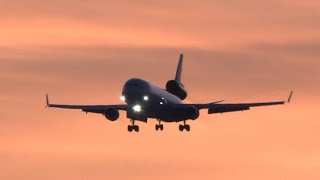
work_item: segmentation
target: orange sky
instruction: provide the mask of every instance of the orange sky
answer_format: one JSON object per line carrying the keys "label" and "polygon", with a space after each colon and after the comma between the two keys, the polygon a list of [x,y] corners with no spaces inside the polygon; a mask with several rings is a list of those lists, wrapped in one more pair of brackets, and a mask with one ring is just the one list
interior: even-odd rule
{"label": "orange sky", "polygon": [[[320,93],[320,17],[318,1],[276,0],[251,1],[247,0],[229,1],[202,1],[176,0],[167,2],[144,0],[133,2],[109,0],[79,1],[0,0],[0,143],[0,179],[10,180],[31,179],[37,180],[70,179],[214,179],[227,180],[240,179],[251,180],[288,179],[320,179],[320,114],[319,109]],[[60,103],[107,104],[118,103],[123,83],[130,77],[139,77],[151,81],[160,86],[164,86],[167,80],[173,78],[179,53],[185,53],[185,65],[183,79],[190,95],[187,102],[206,102],[224,99],[228,102],[248,102],[286,99],[291,90],[295,91],[292,104],[285,106],[259,108],[252,111],[208,116],[204,110],[199,120],[190,122],[192,131],[188,133],[178,132],[178,124],[165,124],[165,131],[157,133],[154,129],[155,121],[151,120],[148,124],[139,123],[141,133],[128,133],[126,129],[129,122],[123,113],[118,122],[108,122],[102,115],[86,114],[79,111],[52,109],[45,109],[44,94],[49,93],[52,101]]]}

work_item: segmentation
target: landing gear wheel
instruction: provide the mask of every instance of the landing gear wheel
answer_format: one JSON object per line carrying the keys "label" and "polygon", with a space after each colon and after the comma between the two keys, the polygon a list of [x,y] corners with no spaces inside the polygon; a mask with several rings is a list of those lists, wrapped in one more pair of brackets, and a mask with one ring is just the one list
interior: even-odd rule
{"label": "landing gear wheel", "polygon": [[187,131],[189,132],[190,130],[190,125],[186,124],[186,121],[183,121],[183,125],[180,124],[179,126],[179,130],[182,131],[186,130]]}
{"label": "landing gear wheel", "polygon": [[139,132],[139,126],[135,125],[134,124],[133,129],[137,132]]}
{"label": "landing gear wheel", "polygon": [[128,131],[131,132],[133,131],[133,126],[129,125],[128,126]]}
{"label": "landing gear wheel", "polygon": [[184,130],[184,125],[179,125],[179,130],[182,131]]}
{"label": "landing gear wheel", "polygon": [[162,120],[158,119],[157,118],[158,124],[155,125],[155,127],[156,131],[161,130],[159,131],[163,131],[164,127],[162,123],[161,125],[161,121]]}
{"label": "landing gear wheel", "polygon": [[158,125],[159,124],[155,125],[155,130],[158,131],[158,130],[163,131],[164,127],[162,124]]}
{"label": "landing gear wheel", "polygon": [[189,132],[190,130],[190,125],[185,125],[184,129]]}
{"label": "landing gear wheel", "polygon": [[130,132],[134,131],[139,132],[139,126],[135,125],[135,122],[132,118],[131,123],[132,121],[132,125],[128,125],[128,131]]}

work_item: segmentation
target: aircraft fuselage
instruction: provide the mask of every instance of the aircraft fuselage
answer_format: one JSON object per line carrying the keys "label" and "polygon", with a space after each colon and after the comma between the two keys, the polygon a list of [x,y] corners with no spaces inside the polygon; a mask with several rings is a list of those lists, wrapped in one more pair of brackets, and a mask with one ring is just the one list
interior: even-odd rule
{"label": "aircraft fuselage", "polygon": [[[148,82],[144,80],[136,78],[128,80],[125,84],[123,88],[122,95],[122,99],[131,107],[133,107],[132,111],[128,113],[128,118],[132,118],[137,120],[146,121],[147,118],[154,118],[159,119],[166,122],[172,122],[181,121],[185,119],[179,115],[172,117],[172,112],[168,112],[166,109],[166,105],[171,104],[169,105],[176,104],[182,104],[182,101],[176,96],[159,87]],[[136,117],[130,117],[133,116],[138,116]],[[178,110],[180,109],[175,109]],[[170,113],[170,118],[169,116]]]}
{"label": "aircraft fuselage", "polygon": [[[164,128],[162,122],[184,122],[178,126],[180,131],[190,131],[190,125],[186,124],[186,120],[197,120],[200,116],[200,110],[207,109],[208,114],[223,113],[249,110],[253,107],[269,106],[274,105],[281,105],[286,103],[286,101],[265,102],[251,103],[221,103],[223,100],[205,103],[186,104],[181,102],[188,97],[188,92],[181,81],[183,61],[183,56],[181,53],[175,77],[176,78],[167,81],[165,88],[163,89],[144,80],[136,78],[130,79],[124,84],[122,92],[121,100],[127,104],[92,105],[80,105],[58,104],[50,104],[48,95],[46,95],[46,101],[47,107],[67,109],[79,109],[87,113],[96,113],[104,115],[107,120],[111,121],[115,121],[119,119],[120,115],[119,111],[125,111],[127,114],[127,118],[131,120],[131,125],[128,125],[128,131],[130,132],[134,131],[139,132],[139,126],[135,124],[135,121],[139,121],[146,122],[150,119],[156,119],[159,123],[155,125],[155,129],[162,131]],[[287,101],[290,102],[293,93],[291,92]]]}

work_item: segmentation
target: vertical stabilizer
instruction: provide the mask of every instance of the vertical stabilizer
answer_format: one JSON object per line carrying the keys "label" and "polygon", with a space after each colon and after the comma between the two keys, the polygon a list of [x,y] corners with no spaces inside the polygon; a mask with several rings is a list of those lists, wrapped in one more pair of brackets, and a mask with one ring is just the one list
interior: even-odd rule
{"label": "vertical stabilizer", "polygon": [[183,54],[180,54],[179,62],[178,65],[175,78],[174,80],[169,80],[166,85],[166,91],[176,96],[182,100],[184,100],[187,96],[187,92],[185,88],[181,82],[182,69],[183,63]]}
{"label": "vertical stabilizer", "polygon": [[180,83],[181,83],[182,68],[183,64],[183,54],[180,54],[179,63],[177,69],[175,80],[176,81]]}

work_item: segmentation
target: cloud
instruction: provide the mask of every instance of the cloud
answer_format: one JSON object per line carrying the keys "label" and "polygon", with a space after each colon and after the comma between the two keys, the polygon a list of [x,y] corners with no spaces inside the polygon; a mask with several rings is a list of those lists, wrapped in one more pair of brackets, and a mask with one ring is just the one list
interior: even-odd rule
{"label": "cloud", "polygon": [[[49,87],[53,84],[56,87],[64,87],[72,82],[72,86],[76,89],[80,89],[85,84],[94,89],[103,89],[108,84],[113,84],[113,87],[107,87],[113,89],[115,85],[120,89],[125,80],[134,77],[147,78],[147,80],[153,81],[158,85],[164,85],[174,74],[176,64],[179,53],[183,52],[185,55],[185,68],[183,78],[185,84],[193,90],[218,91],[225,92],[226,88],[234,94],[234,88],[237,88],[238,92],[247,92],[254,89],[260,89],[261,91],[280,90],[289,91],[296,88],[314,92],[320,89],[314,81],[318,74],[317,46],[301,48],[304,45],[296,44],[290,44],[286,46],[265,45],[256,45],[251,48],[247,48],[242,51],[221,51],[194,49],[155,48],[130,48],[106,46],[52,47],[32,49],[26,52],[17,50],[12,52],[12,54],[20,54],[20,57],[10,57],[13,59],[1,60],[3,77],[10,79],[18,78],[23,79],[28,79],[32,81],[38,81]],[[309,56],[307,65],[301,58],[297,58],[297,53],[302,57]],[[157,73],[163,76],[154,75],[156,69]],[[204,83],[199,83],[200,78]],[[172,71],[163,70],[168,68]],[[8,76],[12,72],[13,76]]]}
{"label": "cloud", "polygon": [[222,1],[202,1],[197,4],[187,1],[162,2],[150,1],[141,1],[133,3],[122,1],[98,1],[94,3],[73,1],[64,2],[60,1],[46,2],[32,0],[32,1],[17,3],[7,0],[2,6],[2,19],[0,25],[8,28],[0,29],[0,35],[3,44],[24,46],[31,45],[62,45],[66,44],[75,45],[82,44],[89,45],[101,44],[116,45],[139,45],[177,47],[193,47],[210,49],[240,46],[244,44],[258,43],[262,41],[269,43],[287,42],[289,40],[298,40],[320,38],[317,30],[319,26],[318,13],[315,8],[317,4],[312,6],[307,3],[292,3],[285,1],[268,1],[258,3],[246,1],[233,1],[226,3]]}
{"label": "cloud", "polygon": [[[319,179],[319,144],[315,143],[319,134],[319,77],[319,3],[302,1],[220,1],[153,1],[66,1],[11,1],[1,0],[0,33],[0,127],[1,137],[0,158],[2,162],[1,179],[84,179],[151,179],[282,179]],[[228,102],[248,102],[285,99],[291,90],[295,90],[293,101],[289,106],[258,108],[248,112],[208,116],[204,110],[199,120],[187,122],[192,126],[192,133],[180,133],[176,124],[165,124],[165,131],[161,133],[154,131],[155,120],[145,124],[139,123],[141,130],[140,134],[128,134],[125,127],[130,123],[123,112],[118,122],[108,122],[103,116],[68,110],[45,109],[45,94],[49,93],[51,101],[56,103],[89,104],[118,104],[123,82],[132,77],[140,77],[163,87],[167,80],[174,78],[179,53],[185,54],[183,81],[190,94],[189,101],[198,103],[224,99]]]}

